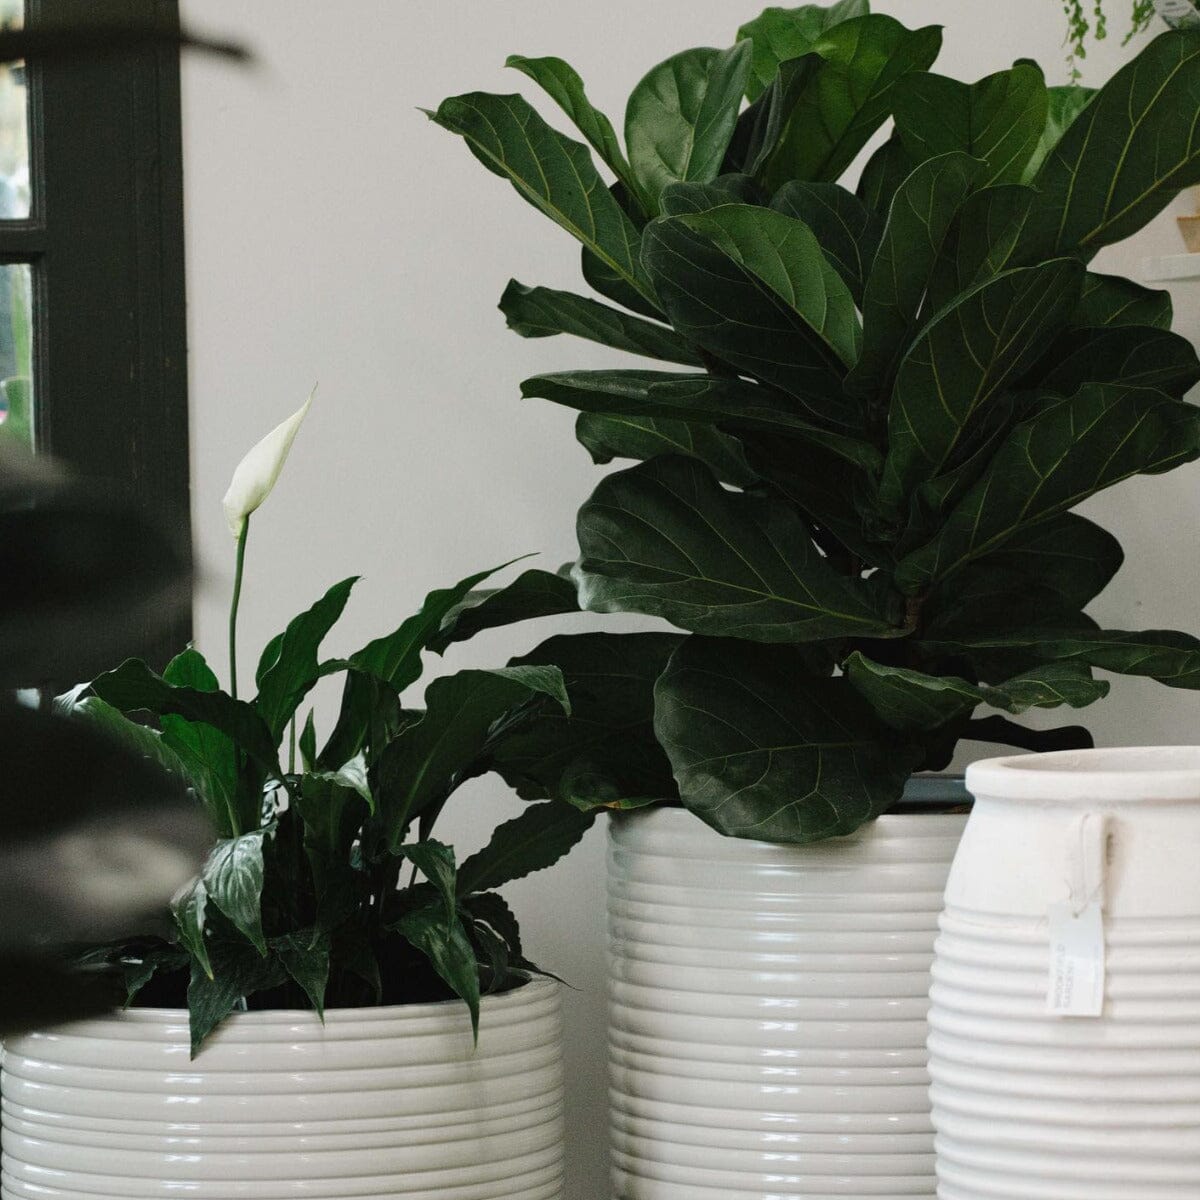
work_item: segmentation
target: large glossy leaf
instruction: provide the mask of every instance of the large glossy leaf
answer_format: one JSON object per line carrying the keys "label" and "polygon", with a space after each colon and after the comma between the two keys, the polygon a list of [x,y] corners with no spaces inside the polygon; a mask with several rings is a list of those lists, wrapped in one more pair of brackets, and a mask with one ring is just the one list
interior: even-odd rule
{"label": "large glossy leaf", "polygon": [[171,909],[179,941],[210,980],[213,976],[213,969],[208,954],[205,924],[207,901],[207,892],[202,880],[197,878],[177,894],[171,901]]}
{"label": "large glossy leaf", "polygon": [[1120,325],[1093,329],[1070,330],[1055,341],[1033,374],[1039,387],[1068,397],[1086,383],[1105,383],[1156,388],[1180,398],[1200,379],[1200,361],[1191,342],[1178,334],[1148,326]]}
{"label": "large glossy leaf", "polygon": [[777,74],[768,87],[740,116],[726,156],[725,170],[739,170],[759,181],[771,155],[777,147],[789,120],[797,105],[822,68],[824,62],[818,54],[807,54],[782,63]]}
{"label": "large glossy leaf", "polygon": [[467,670],[432,681],[425,693],[426,711],[421,720],[402,730],[380,754],[377,769],[378,806],[388,842],[394,849],[402,844],[411,822],[430,806],[440,803],[464,779],[477,772],[493,725],[506,715],[539,696],[549,697],[565,711],[570,708],[560,671],[554,666],[528,666],[485,670]]}
{"label": "large glossy leaf", "polygon": [[625,137],[632,169],[653,213],[663,188],[678,181],[710,181],[720,175],[726,151],[732,136],[750,70],[751,44],[744,41],[726,50],[705,48],[683,51],[655,67],[636,85],[629,98],[625,118]]}
{"label": "large glossy leaf", "polygon": [[320,1018],[324,1019],[325,997],[330,970],[330,942],[327,934],[311,930],[300,930],[271,940],[271,949],[293,981],[300,986]]}
{"label": "large glossy leaf", "polygon": [[888,417],[889,449],[881,490],[884,505],[895,506],[918,484],[941,473],[979,413],[1013,380],[1017,379],[1035,363],[1067,323],[1082,284],[1082,267],[1074,260],[1060,259],[1036,267],[1006,272],[968,292],[932,320],[905,355],[898,372]]}
{"label": "large glossy leaf", "polygon": [[524,397],[539,397],[583,411],[636,416],[654,416],[691,422],[709,421],[733,433],[750,430],[808,441],[858,466],[877,467],[880,461],[878,451],[867,442],[822,428],[797,415],[792,398],[761,385],[703,375],[680,375],[649,371],[629,370],[621,371],[580,371],[532,377],[521,384]]}
{"label": "large glossy leaf", "polygon": [[1089,328],[1129,325],[1147,326],[1162,329],[1169,329],[1172,322],[1172,303],[1170,293],[1165,290],[1148,288],[1124,277],[1087,272],[1082,291],[1071,321],[1072,327]]}
{"label": "large glossy leaf", "polygon": [[550,801],[528,806],[521,815],[498,826],[487,846],[464,861],[459,869],[457,888],[460,895],[494,890],[504,884],[553,865],[578,843],[596,818],[594,813],[582,812],[571,805]]}
{"label": "large glossy leaf", "polygon": [[744,24],[738,29],[738,40],[751,40],[753,49],[750,75],[747,84],[747,98],[754,101],[773,81],[782,63],[806,55],[832,26],[869,13],[869,0],[839,0],[831,5],[806,4],[795,8],[769,7],[755,19]]}
{"label": "large glossy leaf", "polygon": [[764,202],[764,195],[750,176],[736,172],[723,174],[711,181],[676,182],[665,188],[660,197],[660,208],[663,215],[673,216],[699,213],[726,204],[756,204]]}
{"label": "large glossy leaf", "polygon": [[1022,526],[1032,525],[1070,509],[1089,496],[1132,475],[1161,473],[1200,456],[1200,409],[1149,389],[1088,385],[1071,398],[1053,401],[1014,428],[998,451],[986,472],[956,507],[936,540],[905,558],[897,573],[897,584],[915,594],[1002,545]]}
{"label": "large glossy leaf", "polygon": [[891,135],[868,159],[865,163],[854,193],[879,221],[885,220],[896,191],[904,180],[918,164],[914,163],[894,129]]}
{"label": "large glossy leaf", "polygon": [[336,584],[309,609],[291,621],[279,639],[275,659],[259,675],[259,691],[254,703],[275,739],[280,739],[300,703],[319,677],[318,649],[323,639],[342,614],[351,590],[359,577],[353,576]]}
{"label": "large glossy leaf", "polygon": [[292,798],[303,821],[303,844],[312,864],[319,892],[321,888],[321,877],[329,864],[336,862],[349,863],[351,849],[359,829],[371,810],[373,803],[360,760],[353,760],[338,772],[309,771],[301,777],[299,793]]}
{"label": "large glossy leaf", "polygon": [[1067,85],[1047,88],[1047,118],[1036,147],[1025,169],[1024,181],[1033,179],[1050,153],[1057,145],[1066,131],[1095,95],[1095,89],[1077,85]]}
{"label": "large glossy leaf", "polygon": [[941,29],[932,26],[912,31],[887,15],[870,14],[840,23],[829,29],[813,49],[824,60],[795,106],[775,150],[771,153],[763,172],[763,180],[772,191],[793,179],[836,181],[890,114],[893,87],[907,72],[927,70],[936,57],[941,45]]}
{"label": "large glossy leaf", "polygon": [[206,1038],[235,1008],[244,997],[284,982],[287,972],[276,956],[263,957],[251,946],[243,942],[219,940],[210,946],[213,972],[211,979],[197,963],[193,962],[187,996],[190,1024],[192,1059],[196,1056]]}
{"label": "large glossy leaf", "polygon": [[929,282],[954,218],[980,173],[980,162],[955,151],[924,161],[901,185],[895,195],[877,253],[867,275],[863,299],[864,332],[862,353],[846,381],[847,390],[863,396],[873,396],[889,387],[898,364],[914,332]]}
{"label": "large glossy leaf", "polygon": [[439,841],[427,838],[416,842],[409,843],[398,848],[397,854],[417,867],[442,898],[445,905],[447,924],[455,922],[457,911],[457,876],[456,857],[453,848]]}
{"label": "large glossy leaf", "polygon": [[587,97],[582,79],[568,63],[557,57],[530,58],[518,55],[509,55],[505,65],[520,71],[534,81],[557,103],[620,182],[634,195],[638,194],[636,178],[622,150],[614,129],[608,117],[593,106]]}
{"label": "large glossy leaf", "polygon": [[89,685],[83,684],[54,700],[55,712],[62,715],[83,718],[139,756],[149,760],[185,784],[195,786],[193,779],[179,756],[164,739],[159,731],[132,720],[117,709],[94,695],[83,695]]}
{"label": "large glossy leaf", "polygon": [[237,837],[218,841],[205,864],[200,876],[208,901],[215,905],[236,928],[265,956],[267,951],[262,928],[261,898],[264,881],[263,843],[266,833],[262,829]]}
{"label": "large glossy leaf", "polygon": [[916,757],[894,738],[845,679],[812,675],[804,655],[791,648],[692,638],[682,643],[656,687],[656,732],[671,761],[684,805],[725,835],[789,843],[806,842],[848,833],[897,802]]}
{"label": "large glossy leaf", "polygon": [[845,365],[856,357],[859,333],[853,298],[805,225],[781,214],[747,206],[728,206],[702,215],[661,219],[650,224],[644,235],[644,261],[674,326],[691,341],[746,372],[797,397],[811,418],[848,427],[857,426],[855,408],[840,394]]}
{"label": "large glossy leaf", "polygon": [[578,513],[580,599],[584,607],[596,611],[630,611],[659,616],[693,632],[771,642],[803,642],[842,636],[893,636],[899,621],[876,594],[857,580],[837,575],[818,552],[804,523],[784,506],[763,497],[728,492],[699,464],[686,458],[662,458],[605,478]]}
{"label": "large glossy leaf", "polygon": [[1032,180],[1041,196],[1022,237],[1022,252],[1026,260],[1076,252],[1087,256],[1134,233],[1165,207],[1179,190],[1200,181],[1200,128],[1190,117],[1200,104],[1200,29],[1163,32],[1111,78],[1069,126]]}
{"label": "large glossy leaf", "polygon": [[709,425],[657,418],[591,413],[581,413],[575,427],[576,436],[597,464],[605,464],[617,458],[627,458],[642,461],[664,454],[677,454],[695,458],[706,465],[720,481],[739,487],[748,487],[757,477],[747,463],[744,451],[738,440]]}
{"label": "large glossy leaf", "polygon": [[823,252],[846,284],[856,304],[861,305],[868,272],[878,249],[884,227],[855,195],[836,183],[793,181],[781,187],[771,200],[771,207],[802,222],[812,230]]}
{"label": "large glossy leaf", "polygon": [[473,591],[447,613],[437,634],[429,640],[429,649],[441,653],[452,643],[466,640],[481,631],[541,617],[580,611],[575,586],[564,568],[559,574],[537,569],[525,571],[504,588]]}
{"label": "large glossy leaf", "polygon": [[1036,194],[1031,188],[1013,183],[978,190],[969,195],[960,209],[954,230],[932,279],[925,310],[929,314],[935,313],[960,293],[997,275],[1008,268]]}
{"label": "large glossy leaf", "polygon": [[447,926],[444,909],[439,901],[405,914],[395,925],[396,930],[427,957],[439,976],[468,1005],[474,1036],[478,1037],[480,994],[479,972],[475,953],[460,919],[456,918]]}
{"label": "large glossy leaf", "polygon": [[493,744],[490,765],[526,799],[559,799],[588,810],[600,806],[625,808],[676,796],[670,767],[653,734],[653,684],[681,639],[679,635],[655,633],[585,634],[551,637],[526,656],[512,660],[512,665],[555,663],[561,669],[573,708],[569,715],[548,708]]}
{"label": "large glossy leaf", "polygon": [[521,96],[474,93],[445,100],[431,117],[441,126],[464,137],[475,156],[494,173],[510,180],[518,193],[570,233],[626,286],[652,304],[655,298],[638,262],[638,231],[598,175],[587,148],[552,129]]}
{"label": "large glossy leaf", "polygon": [[856,651],[845,664],[845,676],[886,725],[903,733],[921,733],[962,717],[982,703],[1017,715],[1031,708],[1084,707],[1107,695],[1109,684],[1092,678],[1089,667],[1078,663],[1051,663],[1022,674],[993,687],[977,685],[962,677],[929,675],[921,672],[874,662]]}
{"label": "large glossy leaf", "polygon": [[1041,69],[1025,61],[971,84],[933,73],[919,72],[907,75],[897,84],[892,102],[898,134],[911,155],[921,161],[957,150],[985,163],[979,182],[983,186],[1020,182],[1046,128],[1049,99]]}
{"label": "large glossy leaf", "polygon": [[572,293],[543,287],[529,288],[511,279],[498,304],[506,318],[508,327],[523,337],[536,338],[566,333],[630,353],[695,366],[702,362],[696,352],[670,328],[635,316]]}

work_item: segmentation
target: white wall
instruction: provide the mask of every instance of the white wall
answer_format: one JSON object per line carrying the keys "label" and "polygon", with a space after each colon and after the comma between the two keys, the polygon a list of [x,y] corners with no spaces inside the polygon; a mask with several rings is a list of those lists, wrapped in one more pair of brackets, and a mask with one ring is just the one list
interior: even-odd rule
{"label": "white wall", "polygon": [[[685,45],[726,44],[756,6],[719,0],[437,0],[357,0],[339,5],[297,0],[184,0],[185,17],[195,26],[245,38],[261,56],[254,72],[189,58],[184,77],[194,511],[203,583],[198,597],[197,641],[223,672],[224,616],[232,554],[218,506],[230,472],[244,449],[320,383],[319,398],[276,493],[253,523],[243,623],[243,661],[249,667],[265,639],[339,577],[365,575],[330,649],[347,651],[398,623],[430,588],[532,549],[553,566],[574,556],[573,514],[598,477],[571,435],[572,415],[545,403],[518,401],[517,382],[540,370],[611,363],[615,356],[566,339],[525,342],[508,333],[494,306],[507,280],[577,287],[574,245],[469,156],[462,144],[416,111],[459,91],[517,91],[525,81],[501,68],[506,53],[560,54],[581,70],[594,101],[619,119],[623,99],[646,68]],[[535,957],[581,989],[567,996],[571,1119],[570,1200],[596,1200],[606,1194],[603,1053],[603,834],[596,830],[560,869],[511,888]],[[1109,627],[1196,627],[1198,467],[1112,492],[1092,509],[1125,543],[1128,563],[1095,612]],[[941,69],[972,78],[1031,55],[1062,81],[1062,12],[1057,0],[881,0],[877,7],[912,23],[949,21]],[[1086,716],[1102,743],[1194,741],[1200,696],[1120,679],[1109,701]],[[447,828],[468,850],[516,806],[497,782],[484,781],[461,798]],[[497,634],[452,657],[449,665],[503,661],[552,631],[542,627]],[[1164,216],[1131,247],[1109,253],[1103,265],[1136,273],[1141,254],[1178,250],[1173,221]],[[1200,284],[1176,289],[1178,328],[1200,336]],[[1086,62],[1088,82],[1102,79],[1124,53],[1116,37]]]}

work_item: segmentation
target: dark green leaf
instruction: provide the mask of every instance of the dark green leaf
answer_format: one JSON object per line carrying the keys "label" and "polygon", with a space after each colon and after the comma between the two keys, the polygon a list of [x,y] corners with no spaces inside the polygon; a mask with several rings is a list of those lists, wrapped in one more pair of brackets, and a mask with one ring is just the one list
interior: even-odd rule
{"label": "dark green leaf", "polygon": [[207,893],[202,880],[198,879],[184,889],[172,900],[171,909],[180,942],[194,959],[206,976],[213,978],[213,970],[207,950],[205,931],[205,918],[207,903]]}
{"label": "dark green leaf", "polygon": [[900,365],[889,411],[889,450],[880,494],[885,506],[896,507],[919,483],[942,473],[974,419],[1005,386],[1031,368],[1065,326],[1078,296],[1083,268],[1071,259],[1059,259],[1036,267],[1006,272],[970,291],[932,320],[909,349]]}
{"label": "dark green leaf", "polygon": [[317,754],[316,747],[316,736],[314,720],[314,712],[310,710],[303,726],[299,739],[299,746],[303,768],[305,772],[312,771],[315,767]]}
{"label": "dark green leaf", "polygon": [[553,130],[522,97],[475,93],[445,100],[432,118],[441,126],[464,137],[475,155],[493,172],[510,180],[517,192],[579,240],[610,271],[627,286],[653,304],[655,298],[638,262],[639,233],[599,177],[586,147]]}
{"label": "dark green leaf", "polygon": [[303,842],[311,860],[320,891],[320,875],[326,863],[345,863],[349,861],[351,847],[363,822],[373,808],[373,801],[360,758],[349,762],[339,772],[308,772],[301,777],[299,793],[294,799],[304,825]]}
{"label": "dark green leaf", "polygon": [[150,760],[189,786],[194,782],[182,761],[158,731],[133,721],[111,705],[95,696],[83,696],[79,694],[89,686],[81,685],[71,692],[56,698],[54,707],[59,714],[84,718],[140,756]]}
{"label": "dark green leaf", "polygon": [[685,458],[661,458],[605,478],[579,512],[578,533],[582,553],[580,591],[582,605],[593,611],[634,611],[659,616],[691,631],[770,642],[810,641],[842,636],[892,636],[898,633],[895,612],[885,612],[881,600],[857,580],[838,576],[818,553],[803,522],[786,508],[765,498],[728,492],[698,463]]}
{"label": "dark green leaf", "polygon": [[726,50],[703,48],[684,51],[656,66],[637,84],[630,96],[625,117],[625,135],[631,167],[653,214],[662,190],[671,183],[683,181],[710,182],[720,174],[725,153],[733,133],[750,70],[751,46],[746,41]]}
{"label": "dark green leaf", "polygon": [[1190,340],[1168,330],[1132,325],[1120,325],[1105,328],[1068,331],[1053,343],[1046,355],[1042,370],[1034,370],[1040,387],[1068,397],[1087,383],[1105,383],[1156,388],[1180,398],[1200,379],[1200,363]]}
{"label": "dark green leaf", "polygon": [[660,197],[660,208],[663,215],[673,216],[700,213],[725,204],[757,204],[762,202],[763,198],[759,188],[750,176],[738,173],[726,173],[709,182],[696,181],[675,183],[667,186]]}
{"label": "dark green leaf", "polygon": [[972,84],[926,72],[908,74],[898,83],[892,100],[897,130],[907,150],[918,162],[957,150],[985,163],[979,186],[1020,182],[1046,128],[1049,98],[1041,70],[1031,63],[1018,63],[1009,70],[998,72]]}
{"label": "dark green leaf", "polygon": [[739,117],[726,157],[725,169],[736,169],[759,180],[763,170],[780,141],[792,113],[822,67],[823,61],[818,54],[807,54],[781,63],[778,73],[769,86]]}
{"label": "dark green leaf", "polygon": [[563,110],[604,162],[632,194],[637,194],[637,181],[621,148],[615,131],[608,117],[593,106],[587,98],[582,80],[576,71],[562,59],[554,57],[529,58],[512,54],[506,61],[506,66],[517,69],[537,83]]}
{"label": "dark green leaf", "polygon": [[995,277],[1007,268],[1036,195],[1033,189],[1019,185],[1002,185],[978,190],[967,197],[960,209],[947,249],[934,274],[925,308],[926,313],[935,313],[961,292]]}
{"label": "dark green leaf", "polygon": [[445,901],[447,926],[452,926],[457,918],[456,858],[453,848],[432,838],[400,846],[397,850],[397,856],[412,862],[435,888]]}
{"label": "dark green leaf", "polygon": [[861,355],[846,380],[847,391],[870,398],[889,388],[899,362],[911,340],[929,283],[946,237],[963,201],[979,176],[981,163],[961,153],[949,153],[925,161],[903,182],[896,193],[878,250],[866,279],[863,301],[864,336]]}
{"label": "dark green leaf", "polygon": [[1088,385],[1072,397],[1050,403],[1011,431],[982,477],[955,508],[937,539],[905,558],[897,573],[897,585],[914,594],[997,548],[1023,526],[1032,525],[1070,509],[1090,495],[1135,474],[1157,474],[1200,456],[1200,409],[1149,389]]}
{"label": "dark green leaf", "polygon": [[554,666],[528,666],[485,670],[468,670],[432,681],[425,693],[426,713],[420,721],[402,730],[383,750],[378,763],[379,807],[389,844],[394,849],[402,844],[409,825],[428,807],[439,803],[465,778],[477,771],[493,725],[507,714],[539,696],[550,696],[566,712],[570,708],[560,671]]}
{"label": "dark green leaf", "polygon": [[264,955],[268,952],[262,930],[261,899],[264,880],[263,849],[265,830],[257,830],[239,837],[219,840],[202,869],[201,878],[207,897],[250,942]]}
{"label": "dark green leaf", "polygon": [[274,956],[265,958],[246,943],[228,942],[213,942],[212,949],[213,978],[209,978],[196,962],[192,963],[191,977],[187,994],[191,1033],[191,1053],[194,1058],[207,1037],[234,1009],[242,998],[282,983],[287,976],[282,965]]}
{"label": "dark green leaf", "polygon": [[1034,178],[1051,151],[1055,148],[1065,132],[1088,104],[1095,94],[1095,89],[1074,85],[1066,85],[1047,88],[1048,100],[1047,120],[1034,152],[1025,169],[1024,180],[1028,181]]}
{"label": "dark green leaf", "polygon": [[1087,256],[1134,233],[1161,211],[1182,188],[1200,182],[1200,128],[1190,117],[1200,104],[1200,29],[1165,31],[1107,81],[1070,125],[1032,180],[1040,195],[1021,242],[1025,260],[1078,252]]}
{"label": "dark green leaf", "polygon": [[1071,320],[1072,327],[1085,328],[1132,325],[1169,329],[1172,322],[1172,303],[1170,293],[1164,290],[1147,288],[1123,277],[1087,272],[1081,295]]}
{"label": "dark green leaf", "polygon": [[664,419],[591,413],[581,413],[576,423],[576,436],[597,464],[606,464],[616,458],[628,458],[643,461],[662,454],[676,454],[692,457],[708,466],[720,481],[739,487],[750,486],[757,478],[747,463],[743,449],[738,440],[708,425]]}
{"label": "dark green leaf", "polygon": [[916,756],[894,739],[844,678],[813,676],[803,655],[791,648],[692,638],[680,645],[656,688],[656,731],[671,761],[685,806],[725,835],[787,843],[806,842],[849,833],[899,800]]}
{"label": "dark green leaf", "polygon": [[541,617],[576,612],[579,608],[575,585],[565,572],[552,573],[535,568],[521,574],[505,588],[471,592],[445,615],[439,633],[428,641],[429,649],[442,653],[450,644],[468,639],[481,631]]}
{"label": "dark green leaf", "polygon": [[307,930],[292,933],[271,940],[271,949],[278,957],[287,973],[303,990],[320,1018],[324,1020],[325,997],[330,971],[330,944],[328,935],[318,931]]}
{"label": "dark green leaf", "polygon": [[579,410],[610,415],[652,416],[692,423],[711,422],[734,434],[748,430],[810,442],[860,467],[875,468],[881,463],[878,451],[869,443],[825,429],[797,415],[795,402],[783,393],[738,379],[728,380],[706,375],[685,375],[639,370],[579,371],[532,377],[521,384],[523,396],[547,399]]}
{"label": "dark green leaf", "polygon": [[462,908],[466,910],[476,923],[484,923],[496,932],[504,941],[513,955],[519,958],[522,954],[522,946],[517,919],[501,895],[494,892],[478,892],[462,898],[460,902]]}
{"label": "dark green leaf", "polygon": [[448,927],[442,905],[438,902],[408,913],[396,923],[395,929],[428,958],[438,975],[469,1007],[474,1036],[478,1037],[480,986],[476,955],[460,919],[456,916]]}
{"label": "dark green leaf", "polygon": [[529,805],[521,815],[498,826],[487,846],[464,861],[458,872],[458,893],[463,896],[494,890],[502,885],[553,865],[578,843],[595,819],[595,813],[581,811],[571,805],[551,801]]}
{"label": "dark green leaf", "polygon": [[753,46],[750,76],[747,83],[747,98],[753,100],[771,84],[782,63],[809,53],[829,28],[844,21],[869,13],[869,0],[838,0],[830,5],[806,4],[796,8],[769,7],[758,17],[738,28],[738,40],[751,40]]}
{"label": "dark green leaf", "polygon": [[841,276],[855,301],[860,307],[868,273],[879,246],[884,227],[855,195],[837,184],[793,181],[781,187],[771,200],[771,207],[802,222],[812,230],[824,254]]}
{"label": "dark green leaf", "polygon": [[258,694],[254,702],[277,743],[300,703],[319,677],[318,649],[323,639],[342,614],[351,590],[359,577],[355,576],[334,584],[320,600],[289,623],[279,642],[277,655],[260,677]]}
{"label": "dark green leaf", "polygon": [[762,179],[772,191],[793,179],[836,181],[890,114],[894,84],[909,72],[926,70],[936,58],[941,42],[941,30],[933,25],[913,32],[885,14],[870,14],[840,23],[828,30],[814,50],[824,60],[792,111],[779,142],[766,163]]}
{"label": "dark green leaf", "polygon": [[506,288],[499,305],[507,320],[508,327],[524,337],[534,338],[566,333],[631,353],[692,366],[701,364],[698,355],[671,329],[571,293],[542,287],[529,288],[512,279]]}
{"label": "dark green leaf", "polygon": [[892,135],[871,155],[865,164],[856,189],[856,195],[879,221],[885,220],[894,196],[900,185],[916,166],[901,142],[898,135],[893,131]]}
{"label": "dark green leaf", "polygon": [[590,633],[549,638],[528,655],[513,660],[511,664],[552,663],[560,667],[573,706],[570,716],[548,708],[494,742],[490,764],[525,799],[558,799],[588,810],[600,806],[623,808],[676,796],[670,766],[655,739],[653,729],[653,685],[681,636],[655,633],[606,634]]}

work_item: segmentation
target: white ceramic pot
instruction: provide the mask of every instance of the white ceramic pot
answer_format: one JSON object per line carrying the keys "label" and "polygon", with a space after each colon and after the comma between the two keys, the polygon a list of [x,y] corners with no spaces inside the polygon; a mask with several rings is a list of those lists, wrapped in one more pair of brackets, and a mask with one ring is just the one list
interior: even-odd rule
{"label": "white ceramic pot", "polygon": [[940,1200],[1196,1200],[1200,1195],[1200,748],[1130,748],[995,759],[970,767],[966,779],[977,801],[948,883],[934,972],[929,1047]]}
{"label": "white ceramic pot", "polygon": [[13,1039],[6,1046],[3,1080],[3,1199],[78,1200],[180,1196],[211,1200],[253,1196],[257,1200],[328,1200],[345,1197],[426,1200],[560,1200],[562,1193],[562,1103],[561,1032],[557,984],[538,980],[505,995],[483,999],[479,1047],[474,1049],[465,1005],[453,1003],[328,1011],[324,1027],[311,1012],[256,1012],[233,1015],[190,1062],[186,1012],[142,1009]]}
{"label": "white ceramic pot", "polygon": [[[928,1103],[925,1042],[929,969],[943,887],[966,816],[941,812],[889,813],[850,836],[801,848],[724,838],[680,808],[619,815],[612,823],[609,855],[611,1124],[614,1194],[620,1200],[910,1200],[934,1195],[933,1145]],[[926,796],[965,798],[959,781],[919,781]]]}

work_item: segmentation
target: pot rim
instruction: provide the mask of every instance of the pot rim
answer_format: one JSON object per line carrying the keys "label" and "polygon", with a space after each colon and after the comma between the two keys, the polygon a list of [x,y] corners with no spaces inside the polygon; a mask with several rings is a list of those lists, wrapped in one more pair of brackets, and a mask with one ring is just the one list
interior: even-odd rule
{"label": "pot rim", "polygon": [[1074,803],[1200,802],[1200,746],[1136,746],[1004,756],[973,763],[966,770],[966,786],[977,797],[1007,800]]}

